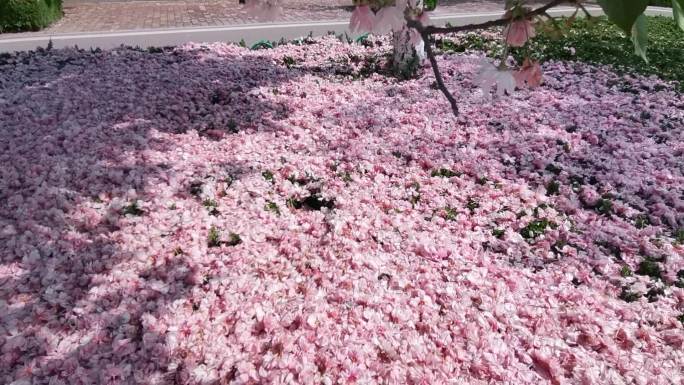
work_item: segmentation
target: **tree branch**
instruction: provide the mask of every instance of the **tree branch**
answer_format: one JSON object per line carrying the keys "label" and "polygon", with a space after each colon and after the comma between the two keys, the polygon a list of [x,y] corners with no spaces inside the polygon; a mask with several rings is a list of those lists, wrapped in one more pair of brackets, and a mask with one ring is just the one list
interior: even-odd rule
{"label": "tree branch", "polygon": [[[504,25],[510,22],[510,16],[482,23],[453,27],[445,27],[423,26],[420,21],[409,18],[407,14],[407,26],[416,29],[420,34],[424,42],[426,54],[431,64],[435,77],[437,85],[449,102],[452,108],[454,115],[459,116],[459,110],[456,100],[445,85],[429,38],[433,34],[437,34],[452,33],[487,28]],[[567,2],[577,4],[577,0],[553,0],[543,6],[526,13],[526,17],[531,17],[546,14],[548,10],[561,4]]]}
{"label": "tree branch", "polygon": [[459,116],[459,111],[458,106],[456,100],[445,85],[440,71],[438,65],[432,46],[429,40],[429,35],[426,31],[421,31],[421,36],[425,44],[425,48],[426,54],[431,64],[435,77],[438,88],[440,89],[450,103],[454,115]]}
{"label": "tree branch", "polygon": [[[415,28],[420,32],[424,31],[430,34],[440,34],[461,32],[479,29],[484,29],[496,26],[501,26],[509,23],[511,18],[509,17],[504,17],[499,19],[498,19],[476,24],[471,24],[462,26],[446,27],[424,26],[418,21],[409,22],[409,26]],[[526,17],[532,17],[544,14],[550,9],[566,2],[575,3],[573,0],[554,0],[543,6],[526,13]]]}

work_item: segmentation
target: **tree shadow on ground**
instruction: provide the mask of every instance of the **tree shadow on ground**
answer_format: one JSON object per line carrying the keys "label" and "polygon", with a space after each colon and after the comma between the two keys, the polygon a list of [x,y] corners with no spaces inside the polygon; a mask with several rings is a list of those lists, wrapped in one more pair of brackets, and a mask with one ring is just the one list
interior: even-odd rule
{"label": "tree shadow on ground", "polygon": [[[270,102],[259,93],[293,79],[295,75],[267,58],[256,55],[238,55],[235,46],[219,54],[201,45],[153,53],[130,49],[96,52],[65,50],[0,57],[0,118],[2,122],[0,134],[0,244],[2,265],[0,279],[1,339],[0,382],[50,378],[61,383],[137,383],[175,381],[163,343],[163,332],[153,320],[172,305],[177,306],[194,286],[205,284],[184,250],[172,248],[173,240],[186,235],[171,227],[160,237],[169,243],[145,244],[119,230],[136,222],[143,240],[158,219],[150,207],[137,205],[162,189],[168,190],[167,201],[149,203],[152,208],[166,208],[178,196],[200,195],[191,185],[178,184],[171,159],[182,135],[204,135],[210,140],[242,130],[255,129],[266,115],[276,122],[290,113],[286,105]],[[206,176],[217,167],[232,179],[253,171],[243,162],[237,159],[217,165],[195,165],[197,174]],[[98,358],[114,357],[127,365],[101,367]],[[163,371],[165,378],[154,377]]]}

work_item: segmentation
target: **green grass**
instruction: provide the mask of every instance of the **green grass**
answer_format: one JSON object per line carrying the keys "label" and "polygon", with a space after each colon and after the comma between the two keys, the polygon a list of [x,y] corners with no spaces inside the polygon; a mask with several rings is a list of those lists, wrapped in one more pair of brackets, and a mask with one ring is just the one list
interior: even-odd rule
{"label": "green grass", "polygon": [[0,33],[8,32],[33,31],[46,27],[63,16],[62,15],[62,0],[0,0]]}
{"label": "green grass", "polygon": [[450,178],[459,176],[462,175],[458,172],[453,171],[449,169],[443,168],[439,169],[436,169],[431,172],[431,176],[433,177],[437,177]]}
{"label": "green grass", "polygon": [[[646,75],[659,75],[662,79],[680,81],[680,89],[684,89],[684,32],[678,28],[673,19],[669,17],[648,17],[648,31],[649,37],[648,54],[649,62],[647,63],[634,54],[633,44],[619,29],[602,18],[595,18],[590,21],[583,19],[576,20],[570,28],[564,28],[564,36],[555,38],[546,32],[540,32],[530,45],[531,57],[540,60],[573,60],[599,64],[614,65],[619,71],[634,72]],[[437,40],[437,46],[445,51],[462,52],[469,50],[481,50],[492,56],[500,55],[503,48],[500,38],[486,36],[476,33],[470,33],[453,40]],[[512,49],[512,53],[520,63],[525,55],[525,48]],[[564,20],[558,22],[563,25]]]}

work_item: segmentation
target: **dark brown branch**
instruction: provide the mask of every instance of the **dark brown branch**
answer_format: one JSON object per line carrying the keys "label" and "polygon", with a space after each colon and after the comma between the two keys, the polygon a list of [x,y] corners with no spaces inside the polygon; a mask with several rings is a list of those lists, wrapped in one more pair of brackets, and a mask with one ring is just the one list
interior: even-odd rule
{"label": "dark brown branch", "polygon": [[454,115],[458,116],[459,112],[458,106],[456,100],[445,85],[440,71],[438,65],[432,46],[429,40],[429,35],[426,31],[422,31],[421,36],[424,42],[426,54],[431,64],[435,77],[438,88],[440,89],[450,103]]}
{"label": "dark brown branch", "polygon": [[[510,22],[510,17],[504,17],[499,19],[498,19],[476,24],[472,24],[461,26],[446,27],[424,26],[420,22],[414,21],[409,23],[409,26],[415,28],[420,32],[424,31],[429,34],[440,34],[461,32],[479,29],[484,29],[492,27],[505,25]],[[575,3],[571,0],[554,0],[543,6],[526,13],[527,18],[541,15],[545,13],[550,9],[564,3]]]}
{"label": "dark brown branch", "polygon": [[[431,64],[435,77],[437,85],[449,102],[453,112],[457,117],[459,113],[457,102],[444,83],[429,37],[433,34],[453,33],[478,29],[483,29],[491,27],[504,25],[510,23],[510,17],[503,17],[503,18],[482,23],[453,27],[444,27],[424,26],[419,21],[412,19],[407,16],[407,26],[416,29],[420,34],[424,42],[426,54]],[[547,4],[531,11],[526,14],[527,17],[531,17],[546,14],[548,10],[565,2],[576,3],[576,0],[554,0]]]}

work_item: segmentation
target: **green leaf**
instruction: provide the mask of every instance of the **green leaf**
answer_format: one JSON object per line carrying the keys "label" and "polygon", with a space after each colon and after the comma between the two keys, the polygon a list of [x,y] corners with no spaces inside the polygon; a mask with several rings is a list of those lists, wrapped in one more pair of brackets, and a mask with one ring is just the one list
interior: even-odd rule
{"label": "green leaf", "polygon": [[424,0],[424,10],[429,11],[434,11],[437,6],[438,1],[436,0]]}
{"label": "green leaf", "polygon": [[647,21],[646,17],[642,13],[637,19],[633,26],[632,31],[631,38],[635,48],[635,54],[641,57],[644,61],[648,63],[648,59],[646,53],[648,42],[647,25]]}
{"label": "green leaf", "polygon": [[274,48],[273,44],[270,41],[266,40],[261,40],[259,41],[253,45],[252,44],[251,50],[266,49],[270,49]]}
{"label": "green leaf", "polygon": [[676,22],[681,29],[684,30],[684,0],[672,0],[673,16]]}
{"label": "green leaf", "polygon": [[610,21],[620,27],[627,35],[631,35],[632,28],[638,17],[643,14],[648,5],[649,0],[598,0],[599,4],[608,17]]}

